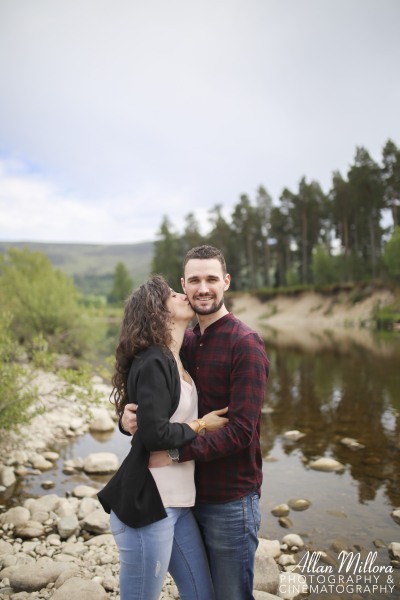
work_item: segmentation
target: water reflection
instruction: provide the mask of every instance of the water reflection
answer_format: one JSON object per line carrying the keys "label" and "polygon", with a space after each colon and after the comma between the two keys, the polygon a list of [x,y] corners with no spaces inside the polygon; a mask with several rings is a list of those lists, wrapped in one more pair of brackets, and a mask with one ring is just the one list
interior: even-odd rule
{"label": "water reflection", "polygon": [[[383,352],[349,344],[340,347],[340,352],[332,349],[309,352],[287,348],[272,348],[266,343],[271,361],[271,371],[263,414],[262,431],[262,448],[265,459],[263,491],[261,501],[262,517],[261,536],[280,540],[287,532],[300,532],[309,550],[323,550],[335,561],[338,547],[362,552],[377,551],[377,565],[389,565],[387,545],[399,540],[400,528],[390,516],[392,509],[400,506],[400,340],[394,339],[390,347],[385,343]],[[310,499],[311,507],[302,513],[290,511],[291,527],[285,530],[271,513],[273,507],[294,497]],[[308,468],[309,463],[320,457],[333,457],[346,467],[343,473],[321,473]],[[385,600],[390,592],[384,590],[370,595],[364,585],[357,598]],[[284,432],[298,430],[306,435],[295,442],[285,439]],[[363,447],[352,449],[342,443],[343,438],[355,438]],[[399,588],[392,591],[391,597],[400,598]],[[324,594],[325,600],[333,600],[337,595]],[[309,600],[316,600],[321,596],[312,594]],[[395,582],[400,579],[395,570]]]}
{"label": "water reflection", "polygon": [[[400,435],[399,400],[400,378],[398,345],[394,343],[392,355],[386,356],[371,355],[368,351],[358,348],[345,355],[336,355],[329,352],[311,355],[293,351],[273,349],[269,351],[272,367],[266,403],[273,411],[264,415],[263,432],[263,451],[266,455],[273,449],[277,436],[281,436],[285,431],[297,429],[307,434],[295,444],[282,442],[282,450],[288,455],[295,451],[301,453],[301,460],[307,463],[321,456],[332,456],[345,465],[358,487],[358,500],[363,503],[374,499],[378,490],[382,489],[391,506],[400,506]],[[355,450],[342,445],[341,440],[347,437],[354,438],[366,448]]]}

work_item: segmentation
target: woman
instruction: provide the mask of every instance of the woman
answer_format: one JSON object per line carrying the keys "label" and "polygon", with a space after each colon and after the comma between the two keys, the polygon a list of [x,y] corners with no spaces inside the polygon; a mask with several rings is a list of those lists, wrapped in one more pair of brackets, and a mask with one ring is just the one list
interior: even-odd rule
{"label": "woman", "polygon": [[138,404],[137,415],[138,432],[133,437],[131,450],[118,471],[98,495],[103,508],[111,514],[110,521],[112,531],[120,552],[120,600],[158,600],[167,570],[171,573],[178,587],[182,600],[212,600],[214,595],[207,559],[200,534],[190,508],[195,502],[194,462],[179,463],[171,461],[171,465],[154,469],[148,469],[150,452],[179,448],[205,430],[214,431],[225,425],[229,420],[219,415],[225,414],[227,409],[212,412],[197,420],[197,392],[193,382],[181,363],[179,352],[186,327],[194,315],[185,295],[175,293],[161,276],[155,275],[127,299],[117,351],[112,394],[118,415],[122,415],[126,403],[134,402]]}

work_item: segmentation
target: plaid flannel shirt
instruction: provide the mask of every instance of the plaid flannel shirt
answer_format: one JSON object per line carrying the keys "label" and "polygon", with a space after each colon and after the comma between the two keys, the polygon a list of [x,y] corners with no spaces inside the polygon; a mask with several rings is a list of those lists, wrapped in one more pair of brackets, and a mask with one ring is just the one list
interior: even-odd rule
{"label": "plaid flannel shirt", "polygon": [[264,344],[259,335],[230,313],[229,313],[207,327],[202,336],[198,325],[186,332],[182,352],[188,370],[195,382],[198,392],[200,417],[211,411],[228,406],[229,424],[216,432],[197,437],[190,443],[180,448],[180,461],[196,459],[196,503],[221,503],[231,501],[256,491],[260,494],[262,479],[262,459],[260,445],[260,419],[269,367],[269,362],[265,352]]}

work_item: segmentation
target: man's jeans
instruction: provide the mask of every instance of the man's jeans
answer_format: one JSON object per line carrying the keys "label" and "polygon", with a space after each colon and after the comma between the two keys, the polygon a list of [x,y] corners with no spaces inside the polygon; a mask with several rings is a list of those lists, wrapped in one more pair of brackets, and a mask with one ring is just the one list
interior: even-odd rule
{"label": "man's jeans", "polygon": [[208,555],[216,600],[253,600],[254,558],[258,543],[257,535],[260,525],[259,495],[254,493],[235,501],[221,504],[197,504],[193,510],[201,530]]}
{"label": "man's jeans", "polygon": [[168,517],[142,528],[130,528],[118,519],[115,513],[111,512],[110,525],[120,553],[120,600],[158,600],[167,570],[171,573],[178,588],[182,600],[215,600],[206,554],[197,523],[190,508],[166,508]]}

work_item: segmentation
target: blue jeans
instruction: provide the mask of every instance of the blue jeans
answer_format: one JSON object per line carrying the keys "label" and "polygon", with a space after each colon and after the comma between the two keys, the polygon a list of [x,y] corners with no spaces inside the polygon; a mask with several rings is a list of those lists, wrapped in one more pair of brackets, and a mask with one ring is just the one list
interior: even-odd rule
{"label": "blue jeans", "polygon": [[259,495],[254,493],[235,501],[221,504],[197,504],[193,510],[200,527],[208,556],[216,600],[253,600],[254,560],[258,542],[257,534],[260,526]]}
{"label": "blue jeans", "polygon": [[198,527],[190,508],[166,508],[168,517],[142,528],[131,528],[119,520],[115,513],[111,512],[110,523],[112,532],[119,550],[120,560],[120,600],[158,600],[160,595],[167,571],[169,571],[177,586],[182,600],[214,600],[215,598],[206,554]]}

